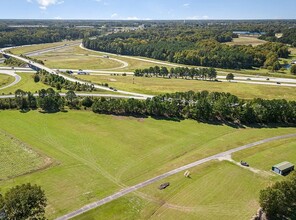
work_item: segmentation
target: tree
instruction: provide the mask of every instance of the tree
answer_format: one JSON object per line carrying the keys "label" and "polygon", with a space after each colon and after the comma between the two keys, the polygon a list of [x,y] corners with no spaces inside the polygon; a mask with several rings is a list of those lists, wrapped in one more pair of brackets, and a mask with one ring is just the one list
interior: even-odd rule
{"label": "tree", "polygon": [[92,106],[93,102],[93,100],[89,97],[85,97],[82,101],[82,103],[81,101],[82,106],[87,107],[88,107],[88,108]]}
{"label": "tree", "polygon": [[68,102],[69,106],[71,107],[75,107],[77,103],[77,97],[74,91],[71,90],[67,92],[65,97]]}
{"label": "tree", "polygon": [[263,210],[267,215],[270,220],[292,219],[296,219],[296,212],[295,214],[296,206],[296,172],[293,172],[290,177],[286,180],[276,183],[272,186],[270,186],[260,192],[260,204]]}
{"label": "tree", "polygon": [[15,91],[15,96],[17,107],[22,110],[27,109],[28,107],[27,97],[25,96],[27,96],[26,92],[22,91],[24,90],[19,89]]}
{"label": "tree", "polygon": [[40,81],[40,76],[37,74],[35,74],[34,77],[34,82],[37,83]]}
{"label": "tree", "polygon": [[294,65],[292,65],[291,70],[290,69],[291,74],[296,75],[296,64]]}
{"label": "tree", "polygon": [[44,192],[41,187],[36,185],[32,185],[29,183],[27,184],[20,185],[11,189],[5,194],[4,201],[4,210],[5,214],[8,219],[16,219],[20,220],[31,219],[44,219],[45,209],[47,204],[47,200]]}
{"label": "tree", "polygon": [[233,73],[229,73],[228,75],[227,73],[226,80],[230,80],[228,81],[233,80],[234,80],[234,74]]}

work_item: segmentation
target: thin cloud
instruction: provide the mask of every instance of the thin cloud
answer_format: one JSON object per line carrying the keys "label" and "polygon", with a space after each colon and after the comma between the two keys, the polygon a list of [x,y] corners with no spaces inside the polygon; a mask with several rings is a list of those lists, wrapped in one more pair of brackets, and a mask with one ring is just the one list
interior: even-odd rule
{"label": "thin cloud", "polygon": [[[63,2],[65,1],[55,0],[37,0],[38,5],[39,3],[39,8],[43,10],[46,10],[49,6],[53,5],[57,5],[65,3]],[[32,2],[32,0],[27,0],[28,2]]]}
{"label": "thin cloud", "polygon": [[189,7],[191,5],[188,3],[183,4],[184,7]]}

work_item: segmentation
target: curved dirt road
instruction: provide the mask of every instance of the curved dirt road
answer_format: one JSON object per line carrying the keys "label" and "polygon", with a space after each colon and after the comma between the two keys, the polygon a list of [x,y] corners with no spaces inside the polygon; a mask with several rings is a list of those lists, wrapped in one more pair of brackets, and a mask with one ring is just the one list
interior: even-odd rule
{"label": "curved dirt road", "polygon": [[259,141],[242,146],[224,152],[202,159],[197,161],[175,169],[138,184],[124,189],[114,194],[93,203],[87,205],[79,209],[58,218],[55,220],[67,220],[80,215],[105,204],[124,196],[125,195],[151,184],[175,174],[189,169],[200,165],[213,160],[218,160],[219,158],[223,158],[237,152],[250,148],[263,144],[278,140],[296,137],[296,133],[294,134],[284,135],[270,138]]}

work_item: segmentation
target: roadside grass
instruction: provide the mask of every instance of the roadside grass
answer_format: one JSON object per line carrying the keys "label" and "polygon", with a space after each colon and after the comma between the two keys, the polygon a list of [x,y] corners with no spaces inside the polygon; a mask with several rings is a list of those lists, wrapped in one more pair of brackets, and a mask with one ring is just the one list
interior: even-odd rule
{"label": "roadside grass", "polygon": [[30,52],[41,50],[54,47],[61,46],[67,44],[76,43],[74,42],[79,42],[82,40],[78,40],[76,41],[67,41],[51,43],[39,44],[32,45],[30,46],[26,46],[15,48],[10,50],[11,52],[17,55],[24,54]]}
{"label": "roadside grass", "polygon": [[[211,161],[196,168],[190,169],[191,175],[190,179],[184,178],[183,173],[180,173],[148,186],[131,195],[128,195],[96,209],[74,218],[83,220],[90,219],[94,220],[99,219],[109,219],[110,216],[113,219],[176,219],[176,215],[180,219],[199,219],[203,220],[219,219],[223,220],[236,219],[248,220],[254,215],[259,207],[258,200],[260,188],[261,190],[272,180],[262,177],[228,162]],[[170,186],[166,189],[161,191],[157,188],[164,182],[169,182]]]}
{"label": "roadside grass", "polygon": [[118,62],[105,58],[96,57],[84,55],[78,55],[65,53],[61,53],[57,51],[53,53],[49,53],[34,57],[34,58],[39,59],[44,61],[45,65],[46,66],[50,68],[63,69],[104,69],[120,67],[122,64]]}
{"label": "roadside grass", "polygon": [[[0,187],[4,192],[9,188],[18,184],[29,182],[39,184],[45,191],[48,198],[47,218],[52,219],[81,207],[86,204],[107,196],[118,191],[128,185],[133,185],[175,168],[220,152],[269,137],[292,133],[296,133],[296,128],[291,127],[255,128],[238,129],[230,126],[205,124],[190,120],[186,120],[178,122],[167,120],[99,115],[86,111],[71,111],[67,113],[43,114],[35,110],[24,114],[17,111],[0,111],[0,129],[33,147],[34,151],[41,152],[56,161],[56,165],[48,169],[6,181],[0,181]],[[229,206],[234,204],[229,200]]]}
{"label": "roadside grass", "polygon": [[246,36],[239,36],[239,38],[234,38],[232,42],[228,42],[225,44],[233,46],[236,45],[248,45],[257,46],[262,44],[267,43],[267,41],[261,40],[256,37]]}
{"label": "roadside grass", "polygon": [[295,100],[296,94],[296,88],[292,87],[284,87],[263,85],[245,84],[241,83],[223,82],[214,82],[193,80],[177,79],[172,79],[139,77],[135,77],[134,80],[135,83],[133,85],[133,76],[117,76],[95,75],[89,75],[83,76],[81,75],[76,77],[78,78],[90,81],[94,83],[108,83],[112,87],[119,89],[125,90],[130,92],[134,92],[154,95],[177,92],[182,92],[191,90],[196,91],[200,91],[207,90],[211,92],[228,92],[238,96],[238,97],[247,99],[256,98],[277,99],[275,98],[282,99]]}
{"label": "roadside grass", "polygon": [[236,161],[242,161],[240,160],[247,161],[251,166],[261,170],[267,171],[271,171],[272,166],[280,163],[286,161],[296,164],[296,138],[291,138],[284,140],[276,141],[268,144],[264,144],[259,146],[255,148],[245,150],[234,154],[233,157]]}
{"label": "roadside grass", "polygon": [[[10,84],[10,83],[14,82],[14,77],[8,75],[2,74],[0,72],[0,88]],[[1,93],[1,89],[0,91]]]}
{"label": "roadside grass", "polygon": [[46,158],[34,151],[24,143],[21,142],[15,138],[6,134],[6,133],[0,130],[0,152],[1,150],[0,159],[0,181],[8,179],[28,173],[32,172],[46,166],[50,164],[50,159]]}
{"label": "roadside grass", "polygon": [[46,85],[41,82],[35,83],[33,79],[34,74],[32,73],[16,73],[22,78],[20,82],[17,84],[11,87],[1,90],[0,89],[0,94],[14,94],[17,89],[20,89],[27,92],[31,92],[34,93],[39,90],[44,89],[51,88],[51,87]]}

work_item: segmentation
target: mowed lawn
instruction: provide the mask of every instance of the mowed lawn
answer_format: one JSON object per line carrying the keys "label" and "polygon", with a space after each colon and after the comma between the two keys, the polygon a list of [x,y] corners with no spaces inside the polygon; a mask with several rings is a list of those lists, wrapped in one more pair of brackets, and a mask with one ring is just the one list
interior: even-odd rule
{"label": "mowed lawn", "polygon": [[54,52],[53,52],[38,56],[37,56],[33,58],[39,59],[43,61],[47,67],[51,68],[60,69],[105,69],[114,68],[122,66],[122,64],[113,60],[105,58],[100,57],[96,57],[85,55],[80,55],[64,53],[60,53],[58,51]]}
{"label": "mowed lawn", "polygon": [[11,136],[0,130],[0,152],[1,150],[0,159],[0,181],[3,180],[13,178],[13,177],[29,173],[46,166],[50,164],[51,160],[48,158],[46,158],[34,151],[28,146],[18,140],[12,136]]}
{"label": "mowed lawn", "polygon": [[17,111],[0,111],[0,129],[21,141],[25,144],[31,146],[34,151],[40,152],[55,161],[55,165],[47,169],[7,181],[0,181],[1,192],[17,184],[29,182],[41,185],[45,189],[49,204],[46,214],[48,218],[52,219],[89,203],[105,197],[123,188],[127,185],[133,185],[180,166],[220,152],[269,137],[296,132],[296,128],[267,128],[255,129],[251,128],[239,129],[222,125],[209,125],[190,120],[186,120],[179,122],[146,118],[121,117],[100,115],[85,111],[69,111],[68,113],[44,114],[34,111],[25,114]]}
{"label": "mowed lawn", "polygon": [[[213,161],[196,168],[191,169],[191,179],[184,178],[183,173],[178,174],[153,184],[145,188],[134,194],[126,196],[73,219],[79,220],[122,219],[184,219],[214,220],[218,219],[225,220],[233,219],[248,220],[255,214],[259,206],[258,201],[259,191],[271,182],[269,178],[264,178],[228,162],[223,162]],[[166,189],[162,191],[158,190],[159,185],[165,182],[169,182],[170,186]]]}
{"label": "mowed lawn", "polygon": [[282,162],[288,161],[296,165],[296,138],[289,138],[291,139],[282,140],[267,144],[265,144],[255,148],[242,151],[234,154],[233,160],[234,159],[238,161],[243,160],[248,162],[251,166],[261,170],[267,171],[271,171],[272,166],[278,164]]}
{"label": "mowed lawn", "polygon": [[2,74],[0,72],[0,90],[2,86],[3,87],[13,82],[14,81],[14,77],[8,75]]}
{"label": "mowed lawn", "polygon": [[91,81],[94,83],[108,83],[112,87],[132,92],[136,92],[140,93],[156,95],[160,94],[178,92],[182,92],[191,90],[196,91],[200,91],[207,90],[211,92],[228,92],[236,95],[241,98],[251,99],[252,98],[281,99],[295,100],[296,96],[296,88],[292,87],[284,87],[259,85],[238,83],[224,82],[214,82],[193,80],[175,79],[154,78],[138,77],[134,77],[134,85],[132,76],[113,76],[91,75],[86,76],[77,76],[78,78]]}
{"label": "mowed lawn", "polygon": [[35,83],[33,78],[34,74],[32,73],[17,73],[20,77],[21,75],[21,81],[17,84],[11,87],[1,90],[0,91],[1,94],[10,94],[10,93],[14,94],[14,93],[17,89],[21,89],[21,90],[34,93],[38,91],[38,90],[50,88],[50,87],[46,85],[41,82],[37,83]]}

